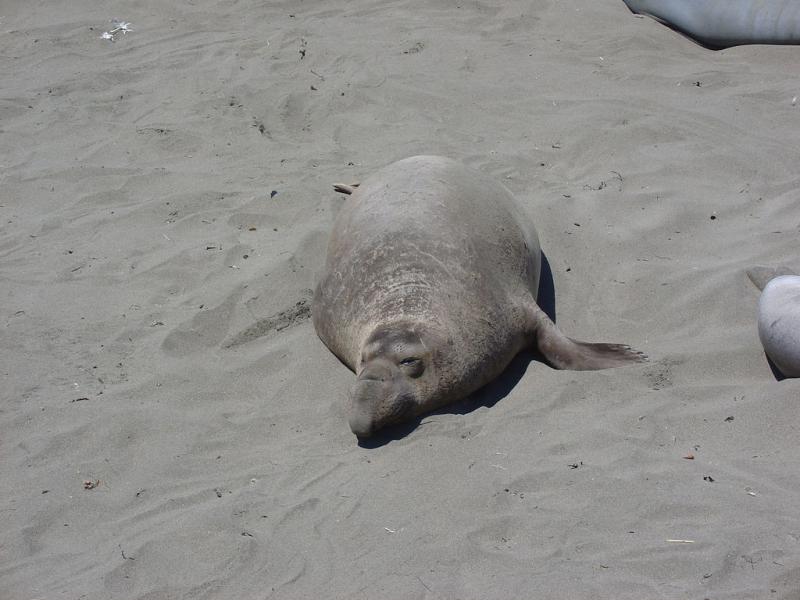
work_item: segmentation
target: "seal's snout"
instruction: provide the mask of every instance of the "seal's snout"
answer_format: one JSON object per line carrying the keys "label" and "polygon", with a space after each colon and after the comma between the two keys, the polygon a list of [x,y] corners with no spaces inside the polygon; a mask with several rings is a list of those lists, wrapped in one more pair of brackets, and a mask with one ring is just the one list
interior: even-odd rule
{"label": "seal's snout", "polygon": [[371,437],[373,430],[372,420],[367,416],[363,414],[351,414],[349,421],[349,425],[353,433],[360,439]]}
{"label": "seal's snout", "polygon": [[406,419],[413,413],[414,401],[414,392],[398,373],[393,373],[389,366],[384,370],[379,368],[371,369],[365,374],[360,374],[352,390],[350,401],[349,424],[352,431],[359,438],[370,437],[377,431],[388,425],[395,424]]}
{"label": "seal's snout", "polygon": [[349,421],[351,431],[360,438],[370,437],[375,429],[376,410],[381,404],[386,394],[386,387],[383,380],[387,374],[371,371],[364,376],[363,372],[358,378],[352,391]]}
{"label": "seal's snout", "polygon": [[385,382],[391,379],[394,375],[390,363],[383,361],[372,361],[363,367],[357,378],[357,381],[370,381]]}

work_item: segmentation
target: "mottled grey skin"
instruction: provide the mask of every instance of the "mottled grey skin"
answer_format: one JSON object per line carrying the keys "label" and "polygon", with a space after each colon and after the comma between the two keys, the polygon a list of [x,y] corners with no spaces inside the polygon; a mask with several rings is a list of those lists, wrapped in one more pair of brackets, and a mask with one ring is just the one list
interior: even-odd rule
{"label": "mottled grey skin", "polygon": [[397,423],[463,398],[498,376],[521,349],[536,346],[555,368],[600,369],[642,361],[644,356],[623,345],[578,343],[564,336],[536,303],[542,255],[535,229],[505,187],[458,163],[442,157],[418,156],[395,162],[374,174],[352,191],[333,226],[325,269],[315,293],[312,310],[315,329],[326,346],[358,376],[350,397],[350,427],[358,437],[367,437],[385,425]]}
{"label": "mottled grey skin", "polygon": [[623,0],[632,12],[650,15],[664,22],[688,36],[711,48],[722,48],[745,44],[800,44],[800,1],[796,0]]}

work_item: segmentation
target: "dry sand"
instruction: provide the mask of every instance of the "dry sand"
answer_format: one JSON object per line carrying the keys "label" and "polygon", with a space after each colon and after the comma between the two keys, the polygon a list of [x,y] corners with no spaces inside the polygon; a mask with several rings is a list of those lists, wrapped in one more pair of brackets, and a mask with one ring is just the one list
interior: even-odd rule
{"label": "dry sand", "polygon": [[[2,399],[0,406],[0,599],[346,598],[793,599],[800,597],[800,380],[775,381],[758,342],[754,317],[758,294],[744,273],[751,265],[797,264],[800,181],[800,48],[754,46],[711,52],[647,18],[634,17],[620,0],[443,1],[409,2],[387,0],[58,2],[6,0],[0,8],[0,256]],[[308,318],[308,301],[339,199],[329,184],[357,179],[396,159],[419,153],[444,153],[506,183],[535,220],[554,275],[559,324],[569,335],[593,341],[626,342],[651,355],[649,365],[591,373],[557,371],[524,356],[489,390],[374,447],[359,447],[347,426],[343,401],[353,377],[318,341]],[[100,38],[113,16],[133,23],[114,43]]]}

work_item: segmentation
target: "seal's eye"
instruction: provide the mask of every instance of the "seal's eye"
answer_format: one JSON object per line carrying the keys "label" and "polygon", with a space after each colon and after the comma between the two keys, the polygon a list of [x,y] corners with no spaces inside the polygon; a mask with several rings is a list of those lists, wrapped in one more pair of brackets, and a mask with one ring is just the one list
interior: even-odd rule
{"label": "seal's eye", "polygon": [[413,378],[421,377],[425,369],[425,365],[421,359],[416,357],[406,357],[399,362],[399,366],[405,374]]}

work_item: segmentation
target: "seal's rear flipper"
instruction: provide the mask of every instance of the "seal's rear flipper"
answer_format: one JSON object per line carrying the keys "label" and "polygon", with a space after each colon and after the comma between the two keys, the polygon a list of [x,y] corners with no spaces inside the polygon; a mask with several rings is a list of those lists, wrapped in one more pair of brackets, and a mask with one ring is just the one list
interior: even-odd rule
{"label": "seal's rear flipper", "polygon": [[747,270],[747,274],[752,283],[760,290],[763,290],[769,281],[779,276],[786,275],[797,275],[790,267],[782,266],[775,268],[759,266],[755,266]]}
{"label": "seal's rear flipper", "polygon": [[541,353],[552,366],[559,369],[578,370],[597,370],[618,367],[647,361],[646,355],[624,344],[590,343],[574,340],[564,335],[542,310],[537,305],[533,311],[531,322],[536,345]]}

